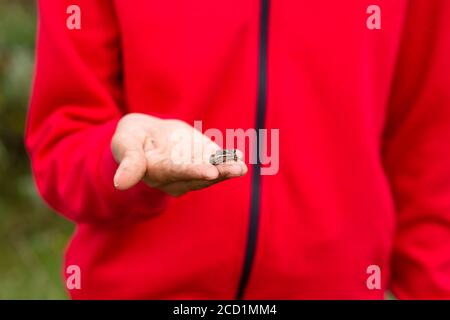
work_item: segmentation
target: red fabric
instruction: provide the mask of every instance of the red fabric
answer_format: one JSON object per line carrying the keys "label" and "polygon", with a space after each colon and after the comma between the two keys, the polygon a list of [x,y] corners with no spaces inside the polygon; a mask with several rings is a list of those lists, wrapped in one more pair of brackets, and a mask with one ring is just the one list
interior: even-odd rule
{"label": "red fabric", "polygon": [[[400,298],[450,298],[450,1],[376,0],[382,11],[382,30],[367,30],[366,1],[302,1],[292,0],[271,2],[269,33],[267,129],[280,128],[280,165],[278,174],[262,177],[261,212],[255,259],[244,299],[275,298],[382,298],[385,290],[390,288]],[[82,289],[69,292],[73,298],[196,298],[234,299],[244,260],[249,215],[251,174],[175,199],[142,184],[125,192],[115,191],[112,179],[116,166],[110,151],[110,140],[119,117],[131,111],[188,121],[203,120],[203,128],[250,128],[255,124],[260,1],[157,1],[64,0],[39,2],[39,27],[36,74],[26,137],[36,183],[43,198],[56,210],[78,224],[64,262],[80,266]],[[82,30],[66,29],[66,8],[75,3],[82,9]],[[382,290],[369,290],[366,285],[368,265],[380,265],[382,273]]]}

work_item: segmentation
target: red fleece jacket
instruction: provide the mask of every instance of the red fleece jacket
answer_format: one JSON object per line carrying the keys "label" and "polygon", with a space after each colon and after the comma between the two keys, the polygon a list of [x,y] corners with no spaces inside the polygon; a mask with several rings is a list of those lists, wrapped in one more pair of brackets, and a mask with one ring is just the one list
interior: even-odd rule
{"label": "red fleece jacket", "polygon": [[[81,289],[69,290],[72,298],[213,298],[217,299],[302,298],[382,298],[385,290],[390,288],[398,298],[450,298],[450,0],[301,1],[235,0],[221,1],[158,1],[63,0],[39,2],[39,26],[36,75],[26,135],[34,176],[41,195],[53,208],[78,225],[66,254],[66,265],[78,265],[81,271]],[[276,175],[258,176],[261,166],[253,165],[248,175],[175,199],[142,184],[122,193],[112,186],[116,166],[110,150],[110,141],[118,119],[129,111],[188,121],[203,120],[203,128],[280,128],[279,171]],[[73,3],[81,7],[81,31],[66,28],[67,7]],[[381,6],[381,30],[368,30],[366,8],[373,3]],[[366,284],[369,265],[381,267],[381,289],[372,289]]]}

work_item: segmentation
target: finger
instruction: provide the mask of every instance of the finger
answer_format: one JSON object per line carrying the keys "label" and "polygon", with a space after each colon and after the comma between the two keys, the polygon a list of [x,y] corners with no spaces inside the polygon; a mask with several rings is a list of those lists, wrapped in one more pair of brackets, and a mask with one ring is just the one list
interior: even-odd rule
{"label": "finger", "polygon": [[229,161],[231,162],[227,162],[217,165],[216,167],[218,170],[221,178],[230,178],[242,176],[246,174],[248,170],[246,164],[241,161]]}
{"label": "finger", "polygon": [[139,130],[129,131],[119,128],[112,140],[111,147],[119,166],[114,177],[114,184],[117,189],[121,190],[125,190],[130,188],[139,182],[145,174],[146,166],[146,161],[143,149],[145,138],[145,134]]}
{"label": "finger", "polygon": [[177,181],[202,180],[210,181],[219,178],[219,171],[212,164],[198,163],[175,163],[170,159],[163,156],[147,154],[147,159],[148,163],[147,172],[147,177],[149,181],[152,181],[157,184],[165,184]]}
{"label": "finger", "polygon": [[130,150],[125,152],[124,156],[118,168],[114,177],[114,184],[117,189],[122,190],[126,190],[132,187],[138,183],[145,175],[147,166],[146,159],[143,151],[134,150]]}
{"label": "finger", "polygon": [[111,148],[116,161],[119,163],[124,159],[126,153],[131,151],[134,152],[143,152],[144,145],[146,138],[145,133],[137,130],[133,132],[129,132],[122,130],[116,133],[113,137],[111,143]]}
{"label": "finger", "polygon": [[179,196],[188,192],[205,188],[234,177],[244,176],[248,171],[247,167],[244,162],[240,161],[233,163],[227,163],[216,166],[219,172],[219,177],[213,180],[201,180],[179,181],[169,183],[161,187],[160,189],[174,196]]}
{"label": "finger", "polygon": [[192,191],[203,189],[219,182],[221,180],[217,179],[211,181],[199,180],[185,181],[181,181],[170,183],[160,188],[160,190],[161,190],[173,196],[177,197],[189,192]]}

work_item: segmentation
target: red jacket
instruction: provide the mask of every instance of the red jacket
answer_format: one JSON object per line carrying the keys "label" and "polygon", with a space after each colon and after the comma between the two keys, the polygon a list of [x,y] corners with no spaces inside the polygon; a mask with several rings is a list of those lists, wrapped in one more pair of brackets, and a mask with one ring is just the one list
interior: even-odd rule
{"label": "red jacket", "polygon": [[[72,298],[276,299],[327,298],[381,298],[387,288],[400,298],[450,298],[450,0],[375,0],[381,9],[381,30],[370,30],[366,24],[368,2],[274,0],[182,1],[156,1],[64,0],[40,1],[36,75],[26,137],[36,183],[43,198],[56,210],[78,225],[66,253],[65,264],[80,266],[82,288],[70,290]],[[261,164],[252,165],[247,175],[175,199],[141,183],[125,193],[114,189],[113,176],[117,167],[110,150],[110,141],[119,117],[132,111],[188,121],[202,120],[205,128],[280,128],[279,173],[260,177]],[[73,3],[81,7],[81,30],[68,30],[66,8]],[[381,290],[367,287],[368,267],[375,264],[381,268]]]}

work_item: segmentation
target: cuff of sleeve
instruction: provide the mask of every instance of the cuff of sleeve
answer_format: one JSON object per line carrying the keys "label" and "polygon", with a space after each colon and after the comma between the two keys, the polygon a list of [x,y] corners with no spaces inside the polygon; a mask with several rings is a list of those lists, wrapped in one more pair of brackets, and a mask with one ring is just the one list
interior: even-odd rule
{"label": "cuff of sleeve", "polygon": [[130,189],[123,191],[117,190],[114,186],[113,178],[118,167],[118,165],[113,156],[110,145],[112,137],[116,128],[118,120],[109,123],[106,129],[104,149],[100,163],[100,173],[103,185],[106,191],[108,199],[110,199],[122,210],[124,218],[139,219],[145,219],[157,214],[164,210],[168,197],[166,194],[159,190],[151,187],[147,185],[142,181]]}

